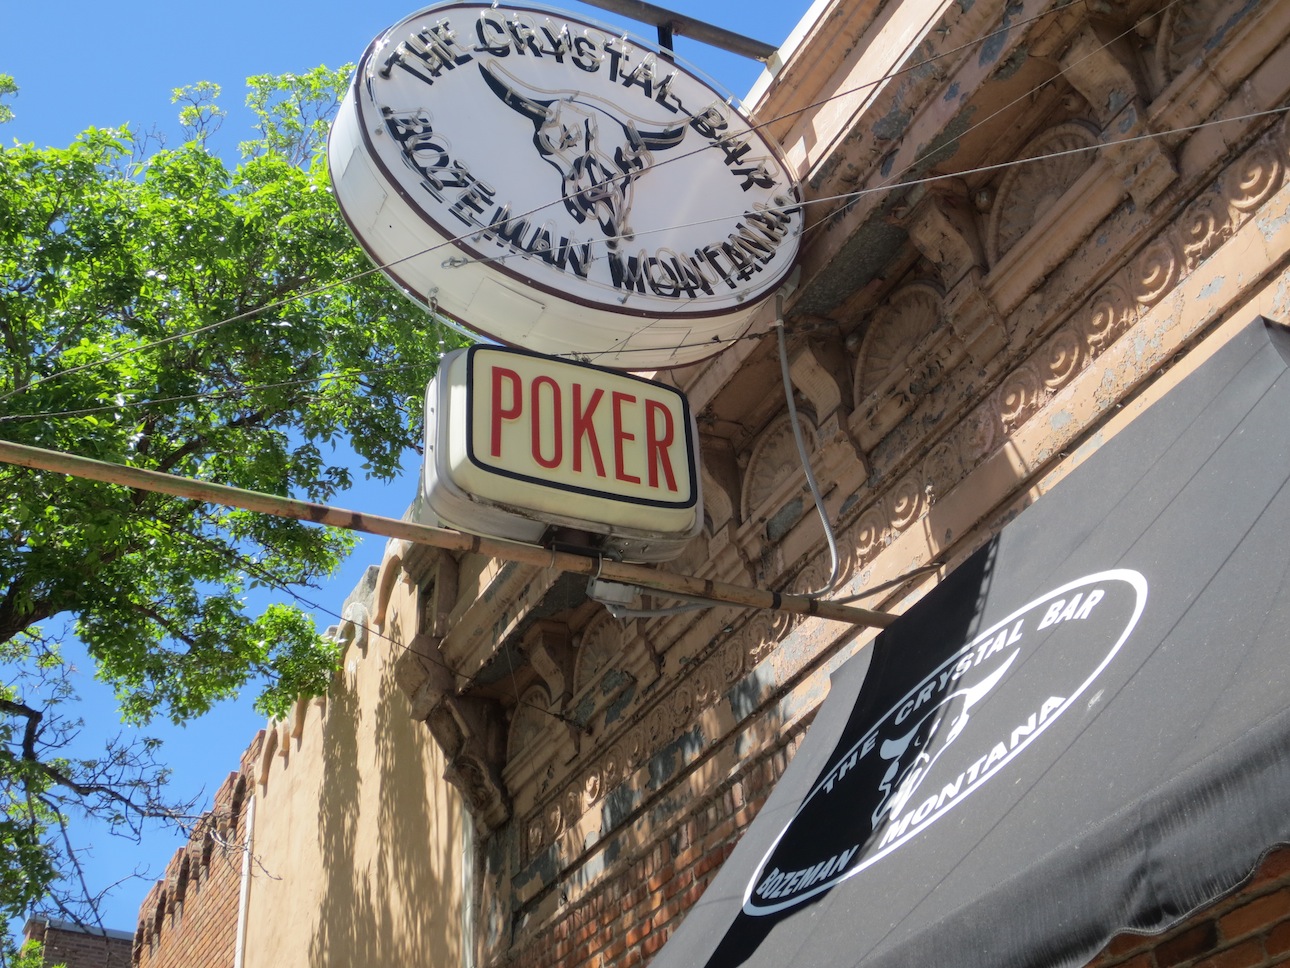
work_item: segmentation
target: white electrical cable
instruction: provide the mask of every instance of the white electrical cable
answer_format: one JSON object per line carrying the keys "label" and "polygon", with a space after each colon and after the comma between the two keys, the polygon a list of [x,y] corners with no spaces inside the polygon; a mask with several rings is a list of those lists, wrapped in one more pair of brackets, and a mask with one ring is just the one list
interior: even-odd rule
{"label": "white electrical cable", "polygon": [[812,469],[801,430],[799,417],[795,402],[789,367],[782,309],[783,303],[783,294],[776,294],[776,318],[774,324],[777,334],[782,378],[792,430],[808,485],[823,527],[831,558],[831,570],[829,580],[822,589],[797,593],[805,596],[814,597],[832,592],[839,581],[841,566],[835,536],[826,511],[820,489]]}
{"label": "white electrical cable", "polygon": [[[822,589],[798,593],[810,597],[815,597],[833,592],[839,582],[841,566],[835,535],[824,504],[822,494],[812,468],[801,430],[800,419],[795,402],[789,366],[782,309],[784,296],[780,293],[776,295],[776,319],[774,325],[777,332],[781,372],[791,427],[808,486],[822,524],[831,559],[831,569],[828,581]],[[656,609],[633,609],[614,603],[602,602],[613,617],[619,619],[659,617],[679,614],[712,606],[698,602]]]}

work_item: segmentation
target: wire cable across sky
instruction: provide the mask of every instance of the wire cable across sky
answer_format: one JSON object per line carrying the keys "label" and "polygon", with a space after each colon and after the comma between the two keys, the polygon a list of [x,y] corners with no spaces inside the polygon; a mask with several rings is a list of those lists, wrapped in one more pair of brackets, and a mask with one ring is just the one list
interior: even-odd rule
{"label": "wire cable across sky", "polygon": [[[934,149],[921,153],[900,171],[888,177],[882,184],[833,195],[795,201],[784,209],[834,204],[839,208],[805,230],[811,232],[864,197],[948,179],[995,172],[1022,165],[1041,163],[1077,153],[1091,152],[1150,139],[1165,138],[1220,124],[1234,123],[1287,112],[1290,108],[1284,107],[1226,118],[1216,119],[1114,141],[972,168],[903,180],[903,176],[927,160]],[[1,404],[44,383],[180,341],[208,333],[222,327],[282,309],[299,301],[326,295],[330,291],[378,272],[470,240],[479,230],[474,230],[382,265],[376,265],[343,278],[301,291],[239,314],[112,353],[100,359],[48,374],[0,395]],[[837,100],[875,89],[878,85],[982,45],[1066,9],[1054,8],[1029,19],[1000,27],[973,40],[773,118],[750,123],[753,130],[762,129],[816,109]],[[1013,105],[1029,97],[1065,74],[1071,64],[966,129],[959,138],[982,126]],[[1096,49],[1101,51],[1183,1],[1173,0],[1162,9],[1147,15]],[[720,218],[682,222],[654,232],[668,231],[722,221]],[[526,218],[563,203],[561,198],[554,198],[549,202],[512,218]],[[717,340],[703,340],[701,345],[728,344],[747,338],[760,338],[766,334],[760,333]],[[612,352],[628,354],[631,349],[609,349],[581,354],[567,354],[589,359]],[[684,155],[673,156],[651,163],[646,172],[680,160]],[[474,259],[480,262],[499,262],[515,256],[508,254]],[[674,348],[689,348],[699,344],[684,343]],[[617,239],[607,238],[596,242],[606,244]]]}

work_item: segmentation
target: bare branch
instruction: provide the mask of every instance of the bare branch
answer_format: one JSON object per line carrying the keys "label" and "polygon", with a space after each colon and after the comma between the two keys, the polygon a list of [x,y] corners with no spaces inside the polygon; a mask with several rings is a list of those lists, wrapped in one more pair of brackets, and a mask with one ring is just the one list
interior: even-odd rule
{"label": "bare branch", "polygon": [[[119,776],[105,779],[106,769],[88,781],[79,779],[41,757],[37,748],[46,714],[23,703],[0,698],[0,711],[25,718],[20,761],[30,765],[37,773],[57,786],[67,789],[81,798],[98,797],[117,805],[138,819],[152,819],[173,820],[178,808],[158,803],[148,794],[141,803],[122,789],[137,789],[141,783]],[[121,772],[133,769],[142,773],[149,769],[149,763],[118,762]],[[109,742],[108,752],[113,753],[116,747]],[[83,805],[87,811],[93,812],[91,807]],[[54,810],[61,818],[61,810]],[[51,805],[49,800],[41,801]]]}

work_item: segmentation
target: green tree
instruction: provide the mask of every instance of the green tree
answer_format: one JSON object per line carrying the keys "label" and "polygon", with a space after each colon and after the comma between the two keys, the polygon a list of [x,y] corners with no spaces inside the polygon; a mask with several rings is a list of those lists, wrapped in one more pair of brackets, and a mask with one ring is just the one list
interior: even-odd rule
{"label": "green tree", "polygon": [[[276,494],[326,501],[351,483],[351,467],[333,449],[339,441],[353,448],[367,474],[389,479],[420,435],[420,398],[441,354],[463,340],[389,287],[351,239],[330,190],[321,146],[349,72],[318,69],[303,75],[251,77],[248,99],[259,129],[232,167],[210,148],[222,118],[216,85],[203,84],[174,92],[187,137],[175,149],[124,129],[89,129],[67,148],[0,147],[0,438]],[[115,687],[124,721],[188,720],[254,681],[262,711],[280,715],[298,696],[326,690],[338,656],[308,614],[284,603],[253,616],[243,602],[248,589],[307,587],[334,570],[352,545],[348,533],[0,464],[0,795],[0,910],[12,918],[41,905],[93,922],[93,900],[78,881],[75,850],[64,823],[70,811],[86,811],[137,835],[141,818],[183,812],[167,800],[153,744],[110,742],[95,759],[71,759],[66,744],[79,725],[59,649],[65,617],[94,660],[97,675]],[[0,76],[0,95],[16,93],[10,78]]]}
{"label": "green tree", "polygon": [[0,124],[12,120],[14,114],[12,108],[3,102],[4,98],[16,95],[17,87],[14,78],[10,75],[0,73]]}
{"label": "green tree", "polygon": [[12,955],[10,962],[11,968],[66,968],[64,963],[46,966],[44,962],[44,954],[43,945],[36,941],[31,941],[24,944],[17,952]]}

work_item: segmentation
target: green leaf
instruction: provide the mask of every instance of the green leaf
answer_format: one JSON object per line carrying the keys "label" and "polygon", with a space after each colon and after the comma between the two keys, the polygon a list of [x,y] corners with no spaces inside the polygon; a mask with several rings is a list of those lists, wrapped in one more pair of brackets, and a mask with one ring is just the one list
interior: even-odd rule
{"label": "green leaf", "polygon": [[[232,166],[214,150],[223,116],[217,85],[202,83],[174,91],[187,137],[172,149],[125,129],[90,128],[64,148],[0,147],[0,438],[276,494],[328,501],[352,481],[353,465],[389,480],[421,438],[419,399],[443,352],[462,340],[375,275],[337,210],[321,156],[328,125],[351,72],[320,67],[300,75],[251,77],[248,98],[257,130]],[[87,809],[128,827],[144,810],[165,813],[161,771],[147,745],[104,752],[99,760],[60,759],[75,702],[56,641],[45,637],[40,624],[70,617],[95,664],[95,674],[115,688],[124,721],[187,720],[250,687],[260,690],[259,709],[283,715],[298,697],[326,691],[338,661],[337,646],[317,633],[318,618],[297,606],[293,594],[332,573],[354,544],[351,534],[131,489],[0,464],[0,658],[11,671],[0,690],[0,907],[12,915],[69,886],[59,880],[69,861],[50,831],[65,808]],[[78,796],[63,779],[105,775],[124,790],[149,790],[141,806]],[[246,610],[247,588],[273,589],[279,601],[259,615]],[[38,712],[41,742],[34,755],[22,742]],[[0,74],[0,121],[17,87]],[[336,442],[345,441],[357,460],[336,458]],[[87,729],[112,736],[109,724],[88,724]]]}
{"label": "green leaf", "polygon": [[14,113],[11,107],[3,103],[3,99],[16,96],[18,92],[18,88],[13,77],[7,74],[0,73],[0,124],[12,120]]}

